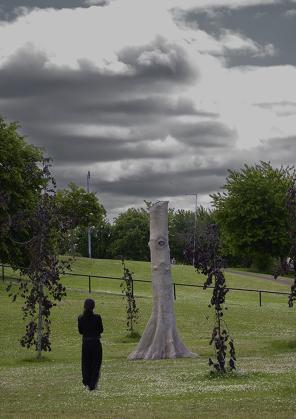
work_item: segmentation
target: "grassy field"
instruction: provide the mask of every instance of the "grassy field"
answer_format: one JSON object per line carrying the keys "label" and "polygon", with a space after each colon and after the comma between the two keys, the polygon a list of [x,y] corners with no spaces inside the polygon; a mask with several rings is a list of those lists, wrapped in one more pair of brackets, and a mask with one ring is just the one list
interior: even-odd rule
{"label": "grassy field", "polygon": [[[96,279],[92,283],[92,295],[103,318],[105,330],[102,340],[104,356],[99,392],[87,393],[81,384],[80,363],[81,339],[77,331],[77,317],[87,296],[88,279],[68,276],[63,279],[68,288],[68,295],[52,312],[52,352],[45,355],[41,361],[36,361],[34,352],[21,348],[18,341],[24,330],[19,300],[12,304],[5,291],[5,285],[1,280],[0,289],[0,418],[7,418],[99,418],[255,418],[260,417],[291,418],[296,417],[296,308],[288,309],[286,296],[263,295],[263,306],[259,308],[258,297],[255,293],[232,291],[228,296],[227,324],[235,341],[237,353],[237,373],[225,378],[211,378],[206,360],[213,354],[208,343],[213,324],[212,310],[208,308],[211,291],[177,286],[177,297],[175,308],[178,329],[183,341],[189,349],[198,354],[197,358],[156,361],[128,361],[127,357],[137,343],[126,337],[125,324],[125,310],[120,288],[120,281]],[[118,276],[122,274],[120,261],[78,259],[73,267],[74,273]],[[289,287],[279,283],[251,277],[246,278],[227,273],[228,286],[283,291],[289,291]],[[138,330],[142,332],[151,312],[151,293],[150,284],[136,283],[135,288],[140,315]],[[204,279],[195,273],[192,267],[177,265],[172,268],[174,282],[202,284]],[[127,262],[136,279],[150,279],[150,264],[142,262]]]}

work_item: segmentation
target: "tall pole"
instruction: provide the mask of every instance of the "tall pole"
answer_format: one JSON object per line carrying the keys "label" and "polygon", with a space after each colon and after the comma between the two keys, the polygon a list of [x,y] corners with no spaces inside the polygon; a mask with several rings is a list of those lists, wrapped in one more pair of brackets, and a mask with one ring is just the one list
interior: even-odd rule
{"label": "tall pole", "polygon": [[[88,257],[90,258],[92,257],[91,244],[91,228],[89,225],[88,230]],[[87,191],[89,194],[90,190],[90,171],[88,171],[87,176]]]}
{"label": "tall pole", "polygon": [[192,263],[193,267],[195,264],[195,260],[196,244],[196,237],[197,219],[197,198],[198,194],[196,193],[190,193],[192,194],[187,194],[185,195],[191,196],[195,196],[195,210],[194,223],[194,227],[193,244],[193,255]]}

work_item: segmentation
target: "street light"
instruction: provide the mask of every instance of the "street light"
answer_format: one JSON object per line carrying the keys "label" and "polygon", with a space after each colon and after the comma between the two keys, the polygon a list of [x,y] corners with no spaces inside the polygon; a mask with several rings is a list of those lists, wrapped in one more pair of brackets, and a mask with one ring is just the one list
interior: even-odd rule
{"label": "street light", "polygon": [[[88,257],[91,258],[92,258],[91,240],[91,228],[89,225],[88,230]],[[90,190],[90,171],[88,171],[87,176],[87,191],[89,194]]]}
{"label": "street light", "polygon": [[195,210],[194,227],[194,234],[193,251],[193,257],[192,263],[193,267],[195,264],[195,260],[196,244],[196,236],[197,218],[197,198],[198,194],[196,193],[189,193],[184,195],[191,196],[195,196]]}

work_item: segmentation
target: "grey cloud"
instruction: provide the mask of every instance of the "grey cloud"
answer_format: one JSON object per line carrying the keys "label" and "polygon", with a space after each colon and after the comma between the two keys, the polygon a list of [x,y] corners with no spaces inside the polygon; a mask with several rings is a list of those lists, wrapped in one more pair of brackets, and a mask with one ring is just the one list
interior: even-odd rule
{"label": "grey cloud", "polygon": [[[73,0],[2,0],[0,6],[0,21],[13,21],[18,17],[27,13],[34,9],[46,9],[50,8],[59,9],[69,8],[88,7],[92,5],[91,1]],[[98,0],[95,4],[98,6],[105,6],[110,3],[106,0]]]}
{"label": "grey cloud", "polygon": [[258,154],[261,158],[267,155],[272,164],[279,166],[283,164],[284,161],[286,165],[295,165],[296,145],[296,135],[285,137],[276,137],[272,138],[262,141],[262,143],[258,149]]}
{"label": "grey cloud", "polygon": [[109,4],[109,1],[107,0],[84,0],[84,4],[88,6],[96,5],[97,6],[105,6]]}
{"label": "grey cloud", "polygon": [[[207,32],[219,39],[225,30],[233,31],[253,40],[256,44],[261,45],[262,55],[243,50],[240,52],[225,51],[225,56],[228,66],[256,65],[261,66],[290,64],[295,66],[296,62],[295,47],[296,27],[295,20],[292,15],[296,9],[296,5],[288,1],[283,1],[272,4],[247,6],[238,8],[231,8],[221,7],[209,8],[205,10],[197,9],[186,11],[179,10],[174,12],[175,19],[180,22],[193,28],[198,28]],[[277,54],[269,54],[272,45]],[[287,20],[286,13],[289,12],[291,18]]]}
{"label": "grey cloud", "polygon": [[175,196],[182,195],[193,190],[199,193],[205,193],[217,190],[225,178],[228,171],[224,168],[216,168],[207,169],[197,168],[194,170],[180,171],[173,173],[158,173],[151,171],[142,172],[141,175],[135,175],[128,177],[123,177],[113,182],[106,182],[102,181],[96,183],[96,188],[103,193],[112,193],[122,195],[142,197],[143,199],[164,196]]}
{"label": "grey cloud", "polygon": [[[148,144],[145,142],[136,142],[118,138],[94,136],[63,135],[60,133],[54,133],[50,136],[50,128],[47,131],[38,142],[38,145],[46,151],[46,154],[54,158],[54,162],[59,165],[65,164],[66,165],[70,163],[74,165],[79,164],[89,164],[103,162],[109,162],[120,161],[128,159],[147,159],[153,158],[154,160],[163,159],[169,159],[175,155],[174,150],[168,149],[159,150],[153,148],[153,140]],[[38,129],[34,134],[34,127],[29,131],[35,137],[39,133]]]}
{"label": "grey cloud", "polygon": [[291,18],[295,19],[296,17],[296,8],[294,9],[290,9],[286,11],[283,13],[284,17]]}
{"label": "grey cloud", "polygon": [[237,137],[236,131],[229,128],[221,122],[205,121],[203,122],[195,123],[179,124],[174,127],[171,132],[172,136],[179,139],[181,141],[192,146],[199,147],[218,147],[225,148],[232,147]]}
{"label": "grey cloud", "polygon": [[159,122],[158,128],[164,136],[168,131],[162,128],[164,119],[184,115],[192,115],[211,118],[217,118],[217,114],[211,113],[196,109],[190,100],[180,97],[177,101],[172,99],[171,93],[182,90],[184,80],[173,80],[162,83],[156,75],[147,77],[147,68],[144,73],[128,74],[117,75],[100,71],[89,66],[83,66],[78,70],[73,70],[66,68],[52,68],[47,65],[47,58],[45,54],[35,51],[28,46],[12,57],[0,70],[0,110],[4,109],[8,117],[29,122],[44,121],[54,119],[55,124],[82,120],[85,123],[100,123],[123,126],[138,125],[150,125],[146,138],[155,130],[155,121]]}
{"label": "grey cloud", "polygon": [[254,103],[254,105],[264,109],[273,109],[273,108],[281,106],[282,107],[295,107],[296,109],[296,102],[290,101],[279,101],[277,102],[270,102]]}
{"label": "grey cloud", "polygon": [[184,82],[191,82],[195,80],[197,76],[196,72],[190,64],[189,59],[183,49],[175,44],[171,43],[159,36],[151,43],[143,47],[127,47],[118,53],[119,60],[125,64],[137,74],[141,74],[146,79],[155,78],[161,82],[173,81]]}
{"label": "grey cloud", "polygon": [[172,103],[168,98],[164,97],[160,97],[155,95],[154,97],[147,97],[137,98],[129,100],[119,100],[118,102],[104,103],[99,104],[97,109],[101,112],[116,113],[153,114],[170,115],[174,116],[179,115],[193,115],[212,116],[216,116],[213,114],[208,114],[210,113],[195,110],[192,102],[188,100],[182,99],[176,103]]}
{"label": "grey cloud", "polygon": [[[17,52],[10,59],[0,70],[0,87],[1,97],[13,97],[30,96],[57,93],[70,95],[72,91],[76,94],[81,90],[91,89],[92,95],[98,94],[102,97],[120,97],[131,96],[131,90],[133,95],[143,92],[159,93],[181,89],[183,84],[190,84],[196,80],[197,75],[191,66],[185,52],[175,45],[166,43],[159,38],[154,42],[140,48],[132,48],[126,49],[119,53],[119,59],[130,67],[131,71],[121,75],[97,69],[84,61],[80,61],[80,69],[74,70],[67,68],[48,67],[48,58],[44,53],[34,50],[32,46],[28,45]],[[165,62],[159,61],[153,56],[154,52],[165,57]],[[141,63],[141,54],[145,56],[147,51],[147,62]]]}
{"label": "grey cloud", "polygon": [[282,117],[296,115],[296,102],[288,101],[281,101],[277,102],[259,103],[256,103],[253,105],[263,109],[271,110],[275,111],[276,115]]}
{"label": "grey cloud", "polygon": [[[226,167],[217,165],[208,169],[188,169],[186,159],[195,155],[198,162],[208,162],[208,154],[215,154],[212,148],[219,148],[219,154],[235,141],[235,133],[217,120],[219,115],[195,108],[192,102],[183,96],[184,86],[189,85],[199,77],[191,69],[186,55],[179,49],[158,39],[153,43],[140,48],[124,50],[121,57],[131,70],[126,74],[114,74],[100,71],[88,63],[82,61],[78,70],[48,66],[47,55],[28,48],[19,52],[0,69],[0,113],[12,120],[20,120],[22,131],[31,143],[43,147],[54,160],[54,169],[59,187],[65,187],[71,180],[81,185],[85,177],[84,169],[101,162],[137,161],[144,167],[140,176],[132,175],[111,182],[93,177],[93,187],[106,197],[105,206],[114,205],[114,198],[110,199],[111,194],[122,195],[125,203],[129,198],[131,205],[141,197],[146,198],[180,194],[196,189],[203,193],[217,189],[225,177]],[[171,159],[184,160],[184,169],[170,174],[156,173],[149,166],[149,162],[163,160],[163,164],[171,163]],[[76,126],[109,127],[108,135],[82,134],[74,131]],[[161,146],[161,141],[169,136],[176,138],[181,155],[172,147]],[[198,118],[199,122],[182,122],[183,117]]]}

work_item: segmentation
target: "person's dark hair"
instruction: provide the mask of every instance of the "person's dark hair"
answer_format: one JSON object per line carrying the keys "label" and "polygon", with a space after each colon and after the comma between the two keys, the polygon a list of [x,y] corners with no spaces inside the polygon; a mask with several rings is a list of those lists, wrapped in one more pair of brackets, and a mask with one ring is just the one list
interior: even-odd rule
{"label": "person's dark hair", "polygon": [[95,301],[92,299],[89,298],[85,300],[84,305],[84,314],[91,314],[93,312],[95,305]]}

